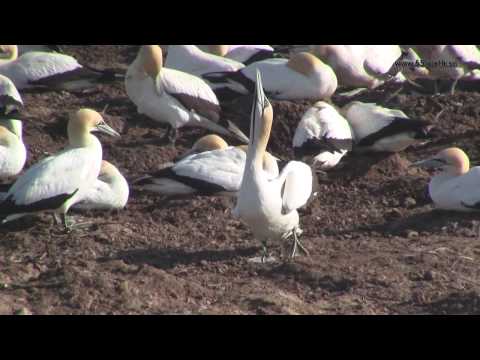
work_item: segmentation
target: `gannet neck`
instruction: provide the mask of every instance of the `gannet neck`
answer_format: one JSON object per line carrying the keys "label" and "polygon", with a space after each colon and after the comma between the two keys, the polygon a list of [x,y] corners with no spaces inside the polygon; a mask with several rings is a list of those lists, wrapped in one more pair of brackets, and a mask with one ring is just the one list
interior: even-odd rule
{"label": "gannet neck", "polygon": [[4,126],[6,128],[11,132],[17,136],[21,141],[22,139],[23,133],[22,128],[23,130],[22,121],[13,119],[7,119],[5,120],[0,120],[0,126]]}
{"label": "gannet neck", "polygon": [[[272,173],[277,172],[278,174],[278,169],[277,158],[272,155],[267,151],[265,151],[262,162],[262,166],[265,171],[269,173]],[[236,147],[243,151],[247,154],[248,154],[249,145],[240,145]]]}

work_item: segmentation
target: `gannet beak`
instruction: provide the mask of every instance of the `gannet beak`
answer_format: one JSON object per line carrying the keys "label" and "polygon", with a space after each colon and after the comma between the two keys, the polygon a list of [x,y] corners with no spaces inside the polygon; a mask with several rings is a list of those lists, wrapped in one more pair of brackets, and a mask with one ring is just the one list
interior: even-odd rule
{"label": "gannet beak", "polygon": [[257,68],[256,75],[256,92],[255,90],[256,95],[256,99],[262,107],[262,111],[264,109],[267,101],[268,101],[266,97],[264,92],[261,74],[259,70]]}
{"label": "gannet beak", "polygon": [[408,168],[417,167],[428,169],[434,169],[439,168],[445,165],[446,164],[442,161],[438,159],[432,158],[434,159],[429,159],[423,160],[413,163]]}
{"label": "gannet beak", "polygon": [[98,124],[95,129],[95,130],[108,135],[115,137],[121,137],[121,135],[107,124],[103,122],[103,123]]}

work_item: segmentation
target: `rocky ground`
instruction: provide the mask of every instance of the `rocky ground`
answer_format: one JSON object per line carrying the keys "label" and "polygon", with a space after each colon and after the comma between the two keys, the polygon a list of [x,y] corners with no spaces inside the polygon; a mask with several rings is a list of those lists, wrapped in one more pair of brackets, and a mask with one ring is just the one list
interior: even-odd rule
{"label": "rocky ground", "polygon": [[[28,217],[0,228],[0,314],[30,313],[41,314],[474,314],[480,313],[480,215],[434,211],[426,195],[429,173],[407,167],[411,162],[429,156],[446,147],[459,146],[467,152],[475,166],[480,158],[480,93],[462,88],[454,95],[429,95],[404,92],[389,101],[389,106],[403,110],[407,115],[433,121],[440,134],[435,140],[395,155],[348,155],[339,167],[321,179],[318,198],[301,214],[304,241],[312,257],[299,256],[294,263],[255,264],[248,261],[259,254],[260,248],[248,228],[229,215],[234,201],[221,198],[202,198],[166,201],[152,194],[133,191],[125,211],[74,213],[78,220],[93,222],[89,227],[67,234],[46,215]],[[57,92],[29,92],[24,95],[28,118],[24,126],[29,155],[28,167],[49,153],[54,153],[66,144],[66,114],[83,106],[102,111],[108,103],[106,121],[123,134],[119,140],[101,136],[105,159],[114,163],[129,179],[157,168],[191,146],[205,131],[197,129],[182,129],[175,149],[158,141],[166,130],[139,115],[127,97],[122,83],[101,86],[89,94],[72,94]],[[296,124],[311,102],[274,102],[274,129],[269,148],[277,157],[292,158],[291,141]],[[137,46],[65,46],[65,52],[92,66],[125,70],[135,56]],[[357,96],[358,100],[383,102],[390,94],[380,90]],[[278,254],[279,248],[273,245],[272,250]]]}

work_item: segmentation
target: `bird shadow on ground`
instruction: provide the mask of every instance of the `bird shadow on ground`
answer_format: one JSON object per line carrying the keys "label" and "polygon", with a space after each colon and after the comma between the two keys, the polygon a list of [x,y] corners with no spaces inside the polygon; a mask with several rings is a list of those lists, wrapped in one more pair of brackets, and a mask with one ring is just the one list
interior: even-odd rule
{"label": "bird shadow on ground", "polygon": [[[448,211],[435,209],[427,212],[411,215],[407,217],[388,221],[383,224],[372,226],[370,230],[375,230],[384,233],[396,235],[401,234],[408,230],[411,230],[419,232],[424,232],[437,233],[442,232],[445,228],[458,226],[458,223],[463,223],[468,227],[469,222],[472,226],[474,221],[480,221],[480,213],[461,213],[453,211]],[[478,231],[475,227],[472,231]]]}
{"label": "bird shadow on ground", "polygon": [[139,249],[123,251],[119,252],[111,258],[101,258],[97,260],[100,262],[106,262],[114,260],[121,260],[128,264],[137,265],[149,265],[163,270],[175,268],[178,265],[197,265],[204,261],[211,262],[222,262],[236,259],[244,257],[250,257],[258,252],[258,248],[254,247],[241,249],[213,250],[189,251],[175,248],[155,249]]}
{"label": "bird shadow on ground", "polygon": [[302,283],[315,290],[320,288],[329,292],[342,292],[347,291],[357,284],[355,280],[337,274],[333,275],[326,274],[317,270],[313,270],[306,265],[294,262],[282,262],[284,263],[274,265],[273,267],[264,267],[257,270],[258,275],[270,279],[283,282],[289,278],[298,283]]}
{"label": "bird shadow on ground", "polygon": [[337,179],[343,179],[347,178],[350,180],[354,180],[361,177],[365,176],[372,167],[394,155],[395,154],[389,153],[371,153],[367,154],[357,153],[351,153],[344,158],[340,167],[332,169],[328,171],[328,178],[334,181]]}

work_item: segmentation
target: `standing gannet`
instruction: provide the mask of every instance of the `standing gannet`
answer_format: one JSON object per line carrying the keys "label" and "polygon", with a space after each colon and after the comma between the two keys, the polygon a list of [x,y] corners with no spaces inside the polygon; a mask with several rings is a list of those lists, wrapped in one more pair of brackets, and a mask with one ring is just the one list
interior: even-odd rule
{"label": "standing gannet", "polygon": [[0,117],[8,115],[14,112],[14,111],[18,111],[24,106],[23,101],[17,89],[12,81],[6,76],[0,75]]}
{"label": "standing gannet", "polygon": [[480,211],[480,167],[474,167],[470,169],[470,164],[469,159],[463,150],[456,148],[448,148],[439,153],[432,158],[414,163],[411,166],[429,169],[441,169],[441,173],[433,177],[429,184],[429,194],[436,207],[440,209],[462,211]]}
{"label": "standing gannet", "polygon": [[429,139],[429,133],[433,126],[424,120],[411,119],[402,111],[393,109],[385,108],[373,103],[363,103],[358,101],[354,101],[346,105],[341,109],[341,113],[347,120],[351,127],[355,142],[354,150],[361,151],[392,152],[398,152],[419,141]]}
{"label": "standing gannet", "polygon": [[64,150],[41,161],[27,170],[23,175],[19,177],[9,190],[0,206],[0,218],[5,219],[4,222],[32,213],[44,211],[52,211],[56,219],[59,214],[67,231],[71,227],[67,222],[67,213],[70,207],[85,196],[96,180],[100,172],[102,157],[102,147],[100,141],[90,132],[99,131],[114,136],[120,136],[117,132],[107,125],[100,114],[90,109],[81,109],[70,118],[68,125],[69,146]]}
{"label": "standing gannet", "polygon": [[[198,77],[179,71],[163,67],[162,49],[157,45],[143,45],[140,50],[135,60],[128,69],[125,81],[126,92],[131,100],[137,107],[138,112],[147,116],[156,121],[166,123],[170,125],[166,138],[170,136],[172,129],[174,133],[172,143],[176,138],[177,130],[184,126],[199,126],[224,135],[235,136],[244,142],[248,142],[248,138],[230,121],[220,122],[220,115],[221,109],[217,98],[207,83]],[[224,122],[228,129],[219,124]]]}
{"label": "standing gannet", "polygon": [[263,80],[265,92],[271,97],[278,100],[320,100],[330,98],[337,88],[337,78],[332,68],[325,64],[311,53],[301,52],[292,55],[291,59],[272,59],[256,62],[236,72],[230,73],[226,73],[220,72],[207,74],[202,76],[211,83],[214,90],[224,89],[228,89],[239,95],[254,94],[255,88],[256,74],[257,70],[261,72]]}
{"label": "standing gannet", "polygon": [[114,165],[104,160],[103,159],[100,172],[98,177],[91,188],[87,191],[85,195],[77,204],[73,205],[74,209],[102,210],[123,209],[127,204],[129,196],[129,186],[126,179]]}
{"label": "standing gannet", "polygon": [[58,90],[76,91],[88,88],[102,82],[114,81],[121,76],[109,71],[101,71],[87,68],[79,64],[76,59],[70,56],[58,53],[38,52],[27,52],[18,58],[18,49],[17,45],[0,45],[0,74],[4,75],[11,79],[15,86],[20,90],[28,88],[48,88]]}
{"label": "standing gannet", "polygon": [[311,45],[311,52],[332,67],[336,74],[340,85],[344,86],[363,87],[371,89],[375,88],[384,83],[384,81],[392,77],[389,73],[396,60],[400,58],[402,54],[401,48],[397,45]]}
{"label": "standing gannet", "polygon": [[240,62],[202,51],[201,49],[194,45],[169,45],[168,54],[165,65],[167,68],[177,70],[200,77],[207,73],[214,72],[233,72],[245,67],[245,65]]}
{"label": "standing gannet", "polygon": [[[434,80],[444,79],[453,81],[450,91],[453,95],[458,80],[475,69],[480,69],[480,50],[474,45],[413,45],[411,46],[418,54],[422,60],[422,65],[426,67],[429,71],[429,77]],[[438,86],[435,80],[435,92],[437,94]]]}
{"label": "standing gannet", "polygon": [[252,63],[272,58],[276,55],[272,46],[266,45],[199,45],[198,47],[202,50],[210,53],[215,55],[231,59],[244,64],[245,65],[249,65]]}
{"label": "standing gannet", "polygon": [[284,240],[293,235],[294,243],[291,257],[294,258],[298,245],[307,254],[309,254],[297,238],[301,233],[299,222],[299,216],[297,209],[305,205],[312,195],[313,185],[313,176],[311,168],[302,162],[292,161],[288,162],[277,178],[268,177],[263,167],[263,161],[271,131],[273,116],[273,108],[263,92],[262,79],[259,71],[257,71],[257,79],[251,116],[250,141],[244,173],[240,190],[238,194],[236,207],[232,212],[233,216],[240,219],[248,225],[256,238],[262,243],[263,247],[262,263],[267,255],[266,247],[268,240]]}
{"label": "standing gannet", "polygon": [[[172,165],[168,165],[155,173],[149,174],[136,180],[134,184],[146,190],[168,196],[189,195],[216,196],[214,195],[234,196],[240,188],[244,171],[246,156],[248,149],[246,145],[231,147],[220,137],[213,135],[208,135],[197,141],[191,150],[182,156],[180,161]],[[266,151],[263,160],[263,168],[269,178],[276,178],[279,173],[277,159]]]}
{"label": "standing gannet", "polygon": [[338,164],[341,159],[347,152],[352,150],[352,135],[350,127],[346,119],[338,113],[334,106],[321,101],[316,103],[305,113],[297,127],[293,140],[294,155],[298,159],[313,158],[311,162],[314,168],[325,170],[332,168]]}

